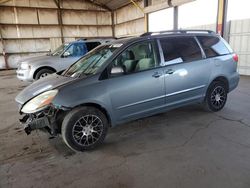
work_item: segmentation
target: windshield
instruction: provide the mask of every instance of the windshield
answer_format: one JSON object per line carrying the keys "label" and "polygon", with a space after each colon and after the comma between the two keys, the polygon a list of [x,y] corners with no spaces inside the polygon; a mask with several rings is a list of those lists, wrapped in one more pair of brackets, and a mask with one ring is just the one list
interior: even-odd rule
{"label": "windshield", "polygon": [[85,56],[70,67],[63,73],[64,76],[73,77],[78,77],[82,75],[87,75],[96,74],[105,61],[109,58],[118,47],[113,45],[104,45],[96,48],[85,55]]}
{"label": "windshield", "polygon": [[63,44],[56,49],[50,53],[50,55],[55,56],[57,56],[61,54],[69,45],[69,43],[64,43],[66,44]]}

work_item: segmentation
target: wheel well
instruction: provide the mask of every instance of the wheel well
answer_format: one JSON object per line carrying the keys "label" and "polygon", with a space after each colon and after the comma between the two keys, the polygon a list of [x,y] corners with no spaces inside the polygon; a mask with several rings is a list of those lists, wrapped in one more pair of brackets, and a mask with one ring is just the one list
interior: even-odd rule
{"label": "wheel well", "polygon": [[40,70],[44,69],[48,69],[54,72],[58,72],[53,68],[48,66],[44,66],[39,68],[34,72],[33,77],[34,80],[36,76],[36,75]]}
{"label": "wheel well", "polygon": [[89,106],[94,107],[98,109],[103,113],[104,113],[104,114],[106,117],[110,126],[111,126],[111,120],[110,116],[105,108],[104,109],[101,105],[94,103],[86,103],[79,106],[87,106],[91,107]]}
{"label": "wheel well", "polygon": [[228,93],[229,89],[229,83],[226,77],[222,76],[218,76],[220,77],[215,78],[211,83],[218,81],[223,82],[225,85]]}

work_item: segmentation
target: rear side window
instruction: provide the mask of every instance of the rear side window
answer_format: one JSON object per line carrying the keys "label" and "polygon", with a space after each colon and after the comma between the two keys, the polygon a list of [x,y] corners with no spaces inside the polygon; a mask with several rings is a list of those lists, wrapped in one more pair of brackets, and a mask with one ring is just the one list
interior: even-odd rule
{"label": "rear side window", "polygon": [[193,37],[174,37],[172,38],[168,38],[160,39],[160,43],[163,51],[163,54],[165,62],[164,65],[186,62],[190,61],[194,61],[202,59],[202,56],[200,48],[196,41]]}
{"label": "rear side window", "polygon": [[102,43],[98,42],[86,42],[86,44],[88,51],[90,51]]}
{"label": "rear side window", "polygon": [[217,56],[224,55],[231,53],[231,51],[227,48],[225,44],[219,37],[209,36],[197,36],[198,39],[201,44],[202,47],[206,55],[206,57],[213,57]]}

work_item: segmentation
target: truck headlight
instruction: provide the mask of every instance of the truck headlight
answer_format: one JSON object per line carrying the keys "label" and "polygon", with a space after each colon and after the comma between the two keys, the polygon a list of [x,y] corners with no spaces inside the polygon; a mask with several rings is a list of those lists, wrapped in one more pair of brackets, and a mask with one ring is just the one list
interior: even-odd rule
{"label": "truck headlight", "polygon": [[32,67],[30,65],[25,63],[21,63],[20,68],[24,70],[28,70]]}
{"label": "truck headlight", "polygon": [[29,114],[30,113],[34,113],[39,111],[50,104],[51,104],[52,100],[54,99],[58,92],[58,90],[51,90],[49,91],[43,92],[43,93],[35,97],[28,102],[22,107],[21,112]]}

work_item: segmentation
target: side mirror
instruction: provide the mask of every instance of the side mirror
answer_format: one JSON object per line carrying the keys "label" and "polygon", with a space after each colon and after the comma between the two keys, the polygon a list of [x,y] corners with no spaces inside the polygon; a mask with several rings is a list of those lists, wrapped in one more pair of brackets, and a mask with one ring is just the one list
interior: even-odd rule
{"label": "side mirror", "polygon": [[120,75],[124,74],[124,72],[123,68],[118,66],[119,67],[113,67],[111,70],[111,75],[116,76],[116,75]]}
{"label": "side mirror", "polygon": [[67,57],[71,55],[70,52],[67,51],[63,53],[62,57]]}

